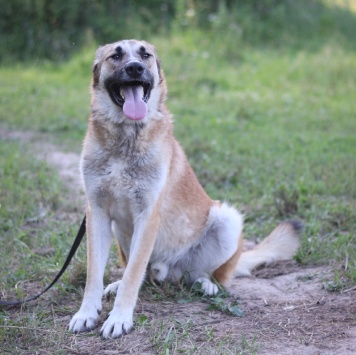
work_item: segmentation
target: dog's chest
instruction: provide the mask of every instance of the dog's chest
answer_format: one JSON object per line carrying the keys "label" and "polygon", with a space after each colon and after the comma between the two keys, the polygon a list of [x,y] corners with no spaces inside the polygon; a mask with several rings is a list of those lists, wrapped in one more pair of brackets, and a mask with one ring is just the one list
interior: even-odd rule
{"label": "dog's chest", "polygon": [[108,156],[88,161],[84,157],[83,162],[83,172],[88,198],[98,205],[111,210],[116,206],[120,206],[129,204],[131,208],[138,209],[138,212],[142,211],[146,206],[151,196],[155,191],[157,184],[161,177],[160,167],[155,156],[148,152],[146,154],[123,159],[116,156]]}

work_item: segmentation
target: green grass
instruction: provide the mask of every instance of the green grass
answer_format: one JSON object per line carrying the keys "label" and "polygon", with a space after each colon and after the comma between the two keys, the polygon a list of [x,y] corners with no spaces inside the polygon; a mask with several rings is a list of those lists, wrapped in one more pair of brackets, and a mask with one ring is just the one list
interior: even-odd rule
{"label": "green grass", "polygon": [[[149,39],[157,46],[168,81],[169,95],[168,106],[175,116],[175,134],[182,144],[203,186],[214,199],[229,200],[245,213],[245,236],[261,239],[280,221],[291,218],[302,220],[305,225],[301,248],[296,258],[300,263],[333,265],[334,279],[324,280],[329,291],[339,291],[356,285],[356,99],[356,52],[332,41],[319,46],[317,50],[273,49],[243,46],[233,49],[231,56],[225,55],[229,44],[217,37],[209,38],[199,31],[188,31],[167,38]],[[32,157],[31,144],[2,138],[0,142],[0,281],[2,297],[12,298],[39,291],[59,269],[70,246],[83,211],[78,212],[78,206],[71,206],[68,193],[56,173]],[[87,48],[66,63],[17,64],[0,68],[0,129],[43,132],[63,149],[79,151],[89,111],[89,86],[94,48]],[[36,306],[25,306],[14,318],[9,310],[0,310],[0,341],[15,353],[26,353],[26,349],[14,350],[12,340],[22,338],[22,344],[34,342],[34,351],[44,349],[43,334],[50,334],[47,346],[55,348],[68,341],[69,335],[63,331],[50,332],[59,318],[72,313],[74,301],[78,307],[83,282],[85,246],[82,246],[75,265],[59,284],[59,297],[72,304],[51,302],[51,311],[40,303]],[[157,352],[165,354],[179,352],[181,342],[187,339],[192,342],[191,352],[197,344],[190,337],[194,324],[166,319],[159,324],[144,317],[138,319],[138,329],[143,326]],[[202,340],[214,349],[221,347],[223,354],[230,339],[212,338],[213,327],[200,329]],[[253,339],[245,339],[242,334],[235,346],[236,353],[256,353],[258,347]],[[69,219],[66,214],[75,214],[76,220]],[[67,318],[59,323],[65,330]],[[66,353],[65,348],[57,353]]]}
{"label": "green grass", "polygon": [[[345,287],[356,283],[356,215],[355,211],[356,203],[356,102],[354,98],[356,90],[356,57],[354,52],[350,52],[335,44],[326,44],[319,52],[255,50],[246,50],[242,59],[224,61],[216,55],[216,51],[204,46],[204,41],[197,35],[194,42],[191,37],[186,41],[181,37],[169,47],[186,48],[182,60],[178,57],[163,58],[163,63],[168,62],[167,73],[170,91],[169,105],[176,115],[176,132],[200,180],[211,196],[217,199],[227,199],[237,204],[246,214],[246,234],[264,237],[276,222],[288,218],[301,219],[305,224],[302,246],[297,258],[302,263],[331,263],[340,273],[340,279]],[[167,48],[165,43],[159,47]]]}
{"label": "green grass", "polygon": [[75,236],[77,219],[68,224],[68,220],[63,218],[71,213],[77,212],[77,206],[70,205],[64,198],[66,190],[59,180],[58,175],[44,163],[36,159],[28,153],[29,147],[10,140],[1,140],[0,145],[0,239],[1,243],[0,280],[1,288],[3,293],[14,297],[21,298],[25,295],[21,291],[21,287],[14,289],[14,285],[23,281],[27,287],[31,282],[39,281],[45,286],[57,272],[58,268],[63,262],[63,257],[67,252]]}
{"label": "green grass", "polygon": [[12,66],[1,67],[0,90],[0,122],[13,129],[30,130],[53,134],[53,140],[59,142],[64,139],[68,143],[68,138],[74,141],[81,141],[85,130],[88,116],[90,99],[89,94],[89,87],[91,72],[91,65],[94,48],[72,59],[70,65],[56,65],[49,62],[38,64],[28,65],[24,68],[23,64],[16,64]]}

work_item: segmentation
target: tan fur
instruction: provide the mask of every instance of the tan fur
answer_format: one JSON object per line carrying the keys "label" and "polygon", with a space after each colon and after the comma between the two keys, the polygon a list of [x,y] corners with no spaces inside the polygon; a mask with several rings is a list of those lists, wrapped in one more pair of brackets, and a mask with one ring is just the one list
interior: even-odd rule
{"label": "tan fur", "polygon": [[252,270],[261,265],[271,263],[275,261],[292,259],[299,247],[299,232],[301,228],[301,224],[294,221],[288,221],[280,224],[259,244],[252,250],[242,253],[240,260],[235,271],[235,276],[249,276]]}
{"label": "tan fur", "polygon": [[238,248],[232,257],[226,262],[217,269],[214,271],[213,276],[218,283],[226,287],[228,287],[234,274],[239,260],[243,250],[243,238],[244,237],[240,236],[239,241]]}
{"label": "tan fur", "polygon": [[119,242],[117,242],[118,247],[118,251],[120,267],[126,267],[127,265],[127,260],[125,255]]}
{"label": "tan fur", "polygon": [[[90,330],[96,326],[101,308],[104,269],[108,257],[112,231],[118,240],[120,260],[126,267],[122,280],[113,283],[106,287],[105,294],[116,293],[114,306],[101,331],[104,337],[117,337],[129,332],[133,326],[133,313],[139,290],[147,269],[152,278],[159,281],[168,280],[172,281],[183,278],[189,283],[200,282],[204,292],[209,295],[217,294],[218,288],[212,281],[212,277],[223,285],[228,285],[238,266],[243,244],[242,231],[243,218],[237,210],[225,203],[219,203],[210,199],[198,181],[180,145],[173,135],[172,117],[165,105],[167,90],[164,75],[153,46],[143,41],[127,40],[103,46],[97,50],[93,68],[91,114],[83,147],[81,166],[87,199],[88,275],[82,306],[70,323],[69,328],[74,332]],[[143,98],[149,93],[146,116],[135,121],[124,114],[121,90],[142,90]],[[295,233],[294,229],[285,227],[281,234],[277,232],[265,243],[279,249],[279,243],[288,245],[291,234]],[[291,257],[295,250],[293,243],[292,250],[274,253],[268,248],[269,258],[262,258],[266,263],[272,258]],[[143,70],[132,79],[133,64]],[[263,254],[265,245],[261,245],[258,255]],[[246,270],[254,263],[244,266]]]}

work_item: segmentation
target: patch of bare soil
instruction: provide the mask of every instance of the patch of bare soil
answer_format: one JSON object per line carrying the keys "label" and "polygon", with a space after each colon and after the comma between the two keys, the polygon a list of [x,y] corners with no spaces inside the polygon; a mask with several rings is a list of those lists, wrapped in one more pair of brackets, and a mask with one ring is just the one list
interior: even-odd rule
{"label": "patch of bare soil", "polygon": [[[175,332],[175,338],[182,339],[171,353],[228,354],[242,353],[273,354],[310,354],[315,355],[356,354],[356,306],[354,290],[343,293],[331,293],[323,288],[323,278],[330,276],[331,270],[326,267],[316,267],[302,268],[292,262],[278,263],[278,268],[283,269],[283,273],[277,276],[273,275],[277,266],[264,269],[264,276],[269,278],[252,277],[235,279],[229,289],[230,293],[237,298],[239,306],[245,314],[241,318],[229,315],[217,310],[207,310],[207,304],[198,300],[181,304],[175,299],[156,297],[145,290],[141,291],[139,301],[135,311],[136,325],[134,332],[118,340],[106,341],[99,340],[99,328],[112,307],[113,300],[103,302],[104,306],[98,329],[94,333],[96,337],[75,337],[71,348],[78,349],[80,354],[126,354],[130,353],[141,354],[150,354],[163,353],[162,348],[157,339],[163,343],[170,332]],[[250,344],[255,344],[250,351],[241,352],[240,341],[242,335]],[[141,326],[136,322],[143,314],[148,320],[148,326]],[[193,352],[189,342],[202,347]],[[64,327],[70,321],[70,315],[62,319]],[[112,272],[113,280],[118,276],[117,270]],[[213,333],[214,340],[209,339],[207,333]],[[189,333],[188,338],[183,338],[184,331]]]}
{"label": "patch of bare soil", "polygon": [[[209,343],[217,346],[219,338],[223,341],[226,337],[240,339],[242,335],[248,342],[257,344],[254,350],[259,354],[356,354],[356,288],[339,293],[332,293],[323,288],[323,280],[329,278],[332,271],[329,267],[300,267],[294,261],[277,263],[256,271],[253,277],[235,279],[229,290],[237,299],[245,315],[241,318],[230,316],[218,311],[207,310],[204,303],[197,301],[181,304],[163,297],[158,300],[148,295],[146,291],[141,292],[135,316],[144,315],[147,319],[149,326],[138,325],[134,332],[120,339],[105,341],[100,338],[97,330],[89,336],[73,335],[67,347],[68,353],[81,354],[126,354],[130,353],[149,354],[156,353],[159,348],[160,335],[164,330],[179,333],[175,325],[179,324],[181,328],[188,327],[192,340],[201,344],[202,348],[197,349],[197,353],[205,354],[236,353],[230,349],[224,351],[217,348],[209,348]],[[77,192],[81,185],[78,171],[79,155],[72,153],[64,153],[51,144],[42,142],[34,144],[39,158],[43,159],[58,170],[61,177],[78,197]],[[102,324],[112,305],[112,301],[104,302],[104,308],[100,323]],[[57,325],[66,327],[71,316],[65,315],[57,320]],[[203,330],[210,329],[209,335]],[[248,247],[253,246],[248,242]]]}
{"label": "patch of bare soil", "polygon": [[50,139],[45,139],[44,136],[38,133],[29,131],[26,132],[22,131],[13,131],[2,129],[0,129],[0,139],[8,139],[19,140],[23,142],[30,143],[34,151],[34,153],[39,159],[44,161],[58,171],[59,175],[62,179],[67,187],[74,193],[71,194],[74,200],[80,198],[80,201],[84,201],[83,185],[79,173],[79,165],[80,155],[72,152],[66,152],[59,150],[57,146],[50,142]]}
{"label": "patch of bare soil", "polygon": [[[255,334],[261,347],[261,354],[349,354],[356,353],[356,313],[355,290],[343,293],[331,293],[324,289],[322,281],[330,276],[331,270],[325,267],[301,268],[289,262],[275,265],[262,271],[267,278],[262,279],[257,277],[236,279],[230,291],[240,299],[241,305],[247,315],[242,320],[244,333],[248,330],[251,334]],[[277,271],[283,269],[282,275],[272,276]],[[271,270],[271,274],[267,273]]]}

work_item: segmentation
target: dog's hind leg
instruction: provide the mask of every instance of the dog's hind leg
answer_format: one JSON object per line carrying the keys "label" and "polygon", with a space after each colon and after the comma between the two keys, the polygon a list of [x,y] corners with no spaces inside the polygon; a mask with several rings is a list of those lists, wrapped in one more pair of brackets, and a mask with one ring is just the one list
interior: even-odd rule
{"label": "dog's hind leg", "polygon": [[[238,239],[239,239],[238,247],[235,253],[224,263],[214,271],[213,276],[214,281],[221,285],[225,287],[229,286],[232,278],[234,275],[238,261],[241,255],[243,247],[243,239],[241,235]],[[217,285],[209,279],[211,278],[201,277],[197,279],[196,278],[195,283],[201,283],[201,287],[205,294],[209,295],[213,295],[217,293],[218,289]]]}
{"label": "dog's hind leg", "polygon": [[236,268],[239,260],[242,253],[243,247],[243,239],[242,235],[240,235],[239,240],[238,247],[236,251],[231,258],[214,271],[213,276],[214,279],[220,284],[224,286],[229,286],[231,280],[235,273]]}
{"label": "dog's hind leg", "polygon": [[118,280],[118,281],[111,283],[105,288],[104,292],[104,296],[108,298],[111,294],[116,295],[117,293],[117,291],[121,282],[121,280]]}
{"label": "dog's hind leg", "polygon": [[164,281],[166,278],[168,274],[169,270],[169,268],[167,264],[161,262],[157,262],[150,265],[149,271],[153,280],[160,282]]}
{"label": "dog's hind leg", "polygon": [[[111,226],[112,228],[112,232],[117,241],[118,252],[119,258],[119,264],[121,268],[125,268],[127,265],[127,258],[121,245],[119,241],[119,237],[120,233],[119,229],[116,224],[117,223],[113,221]],[[118,280],[118,281],[111,283],[105,288],[104,293],[104,297],[108,298],[111,294],[116,295],[119,286],[122,280]]]}
{"label": "dog's hind leg", "polygon": [[183,275],[188,275],[187,281],[193,283],[197,282],[201,283],[202,290],[205,294],[212,295],[218,293],[218,287],[212,282],[211,277],[215,277],[217,282],[227,285],[232,276],[241,252],[242,242],[242,232],[243,220],[242,215],[234,208],[224,203],[222,204],[216,204],[211,207],[205,230],[199,239],[182,259],[179,263],[179,268],[183,273]]}

